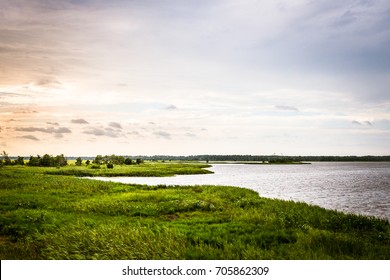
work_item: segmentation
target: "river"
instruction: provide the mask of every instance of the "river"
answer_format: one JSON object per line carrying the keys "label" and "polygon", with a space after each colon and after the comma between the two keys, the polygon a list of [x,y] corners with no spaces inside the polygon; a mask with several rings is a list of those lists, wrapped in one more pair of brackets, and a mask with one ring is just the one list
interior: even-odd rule
{"label": "river", "polygon": [[214,185],[243,187],[255,190],[263,197],[275,198],[287,200],[301,201],[331,209],[347,212],[386,218],[390,221],[390,162],[315,162],[311,164],[297,165],[281,165],[229,164],[214,164],[210,169],[215,174],[197,175],[180,175],[172,177],[135,177],[93,178],[95,179],[125,183],[155,185],[163,184],[168,185]]}

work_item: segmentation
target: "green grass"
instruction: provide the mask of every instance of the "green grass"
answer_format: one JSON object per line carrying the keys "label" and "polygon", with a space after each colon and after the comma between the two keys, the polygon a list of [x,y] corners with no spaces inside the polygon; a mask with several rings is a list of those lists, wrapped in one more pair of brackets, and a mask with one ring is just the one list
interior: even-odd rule
{"label": "green grass", "polygon": [[[253,191],[247,189],[232,187],[204,186],[187,187],[132,185],[83,179],[69,176],[46,174],[58,171],[54,168],[15,167],[0,167],[0,259],[7,259],[284,259],[390,259],[390,226],[388,221],[376,218],[346,214],[300,203],[263,198]],[[148,175],[154,167],[157,174],[162,174],[163,164],[152,166],[139,166]],[[198,166],[166,166],[166,171],[198,169]],[[77,170],[77,167],[65,167],[58,170]],[[95,170],[110,175],[111,170]],[[130,169],[124,168],[126,174],[130,174]],[[80,170],[90,170],[82,166]]]}
{"label": "green grass", "polygon": [[71,165],[59,168],[44,168],[42,171],[47,174],[56,175],[85,176],[91,177],[96,176],[114,177],[117,176],[135,176],[146,177],[153,176],[155,177],[172,176],[176,174],[184,175],[195,174],[208,174],[213,172],[203,169],[211,166],[206,164],[192,163],[144,163],[146,164],[135,165],[137,164],[129,165],[114,165],[114,169],[110,169],[103,165],[98,166],[94,165],[86,166],[77,166]]}

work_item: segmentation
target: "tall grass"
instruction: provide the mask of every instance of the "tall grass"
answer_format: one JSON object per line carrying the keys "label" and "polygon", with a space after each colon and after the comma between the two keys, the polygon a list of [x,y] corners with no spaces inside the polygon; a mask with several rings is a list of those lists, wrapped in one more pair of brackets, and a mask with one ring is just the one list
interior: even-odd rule
{"label": "tall grass", "polygon": [[132,185],[75,178],[71,176],[49,175],[46,168],[18,167],[3,167],[0,171],[0,259],[390,259],[390,226],[388,220],[342,213],[300,203],[263,198],[253,191],[235,187],[201,186],[189,187]]}

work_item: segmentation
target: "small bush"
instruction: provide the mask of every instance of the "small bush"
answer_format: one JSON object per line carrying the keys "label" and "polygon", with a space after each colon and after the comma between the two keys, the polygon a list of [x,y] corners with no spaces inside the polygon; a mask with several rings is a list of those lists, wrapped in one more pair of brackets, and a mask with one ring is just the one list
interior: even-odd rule
{"label": "small bush", "polygon": [[108,163],[107,166],[107,168],[112,169],[114,168],[114,165],[112,163]]}

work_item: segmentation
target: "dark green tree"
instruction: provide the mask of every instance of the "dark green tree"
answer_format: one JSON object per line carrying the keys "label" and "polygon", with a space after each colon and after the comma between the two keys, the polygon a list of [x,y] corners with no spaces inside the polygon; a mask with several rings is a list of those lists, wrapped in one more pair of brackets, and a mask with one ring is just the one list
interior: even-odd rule
{"label": "dark green tree", "polygon": [[54,163],[53,166],[66,166],[68,163],[66,157],[62,154],[61,155],[57,155],[54,159]]}
{"label": "dark green tree", "polygon": [[47,154],[45,154],[42,158],[40,164],[41,166],[48,167],[53,166],[53,161],[51,156]]}
{"label": "dark green tree", "polygon": [[24,165],[24,158],[19,156],[18,155],[16,162],[17,165]]}
{"label": "dark green tree", "polygon": [[116,161],[117,159],[117,164],[123,165],[125,161],[125,157],[123,156],[117,156]]}
{"label": "dark green tree", "polygon": [[75,162],[76,166],[81,166],[82,164],[82,158],[80,157],[79,156],[76,160],[76,164]]}
{"label": "dark green tree", "polygon": [[3,160],[3,164],[6,165],[11,165],[12,163],[12,162],[8,155],[5,151],[3,151],[2,156]]}
{"label": "dark green tree", "polygon": [[92,163],[95,164],[99,165],[103,163],[104,160],[102,155],[97,155],[93,161]]}
{"label": "dark green tree", "polygon": [[30,156],[30,158],[28,164],[30,166],[40,166],[41,164],[41,159],[39,155],[36,156],[38,157]]}

